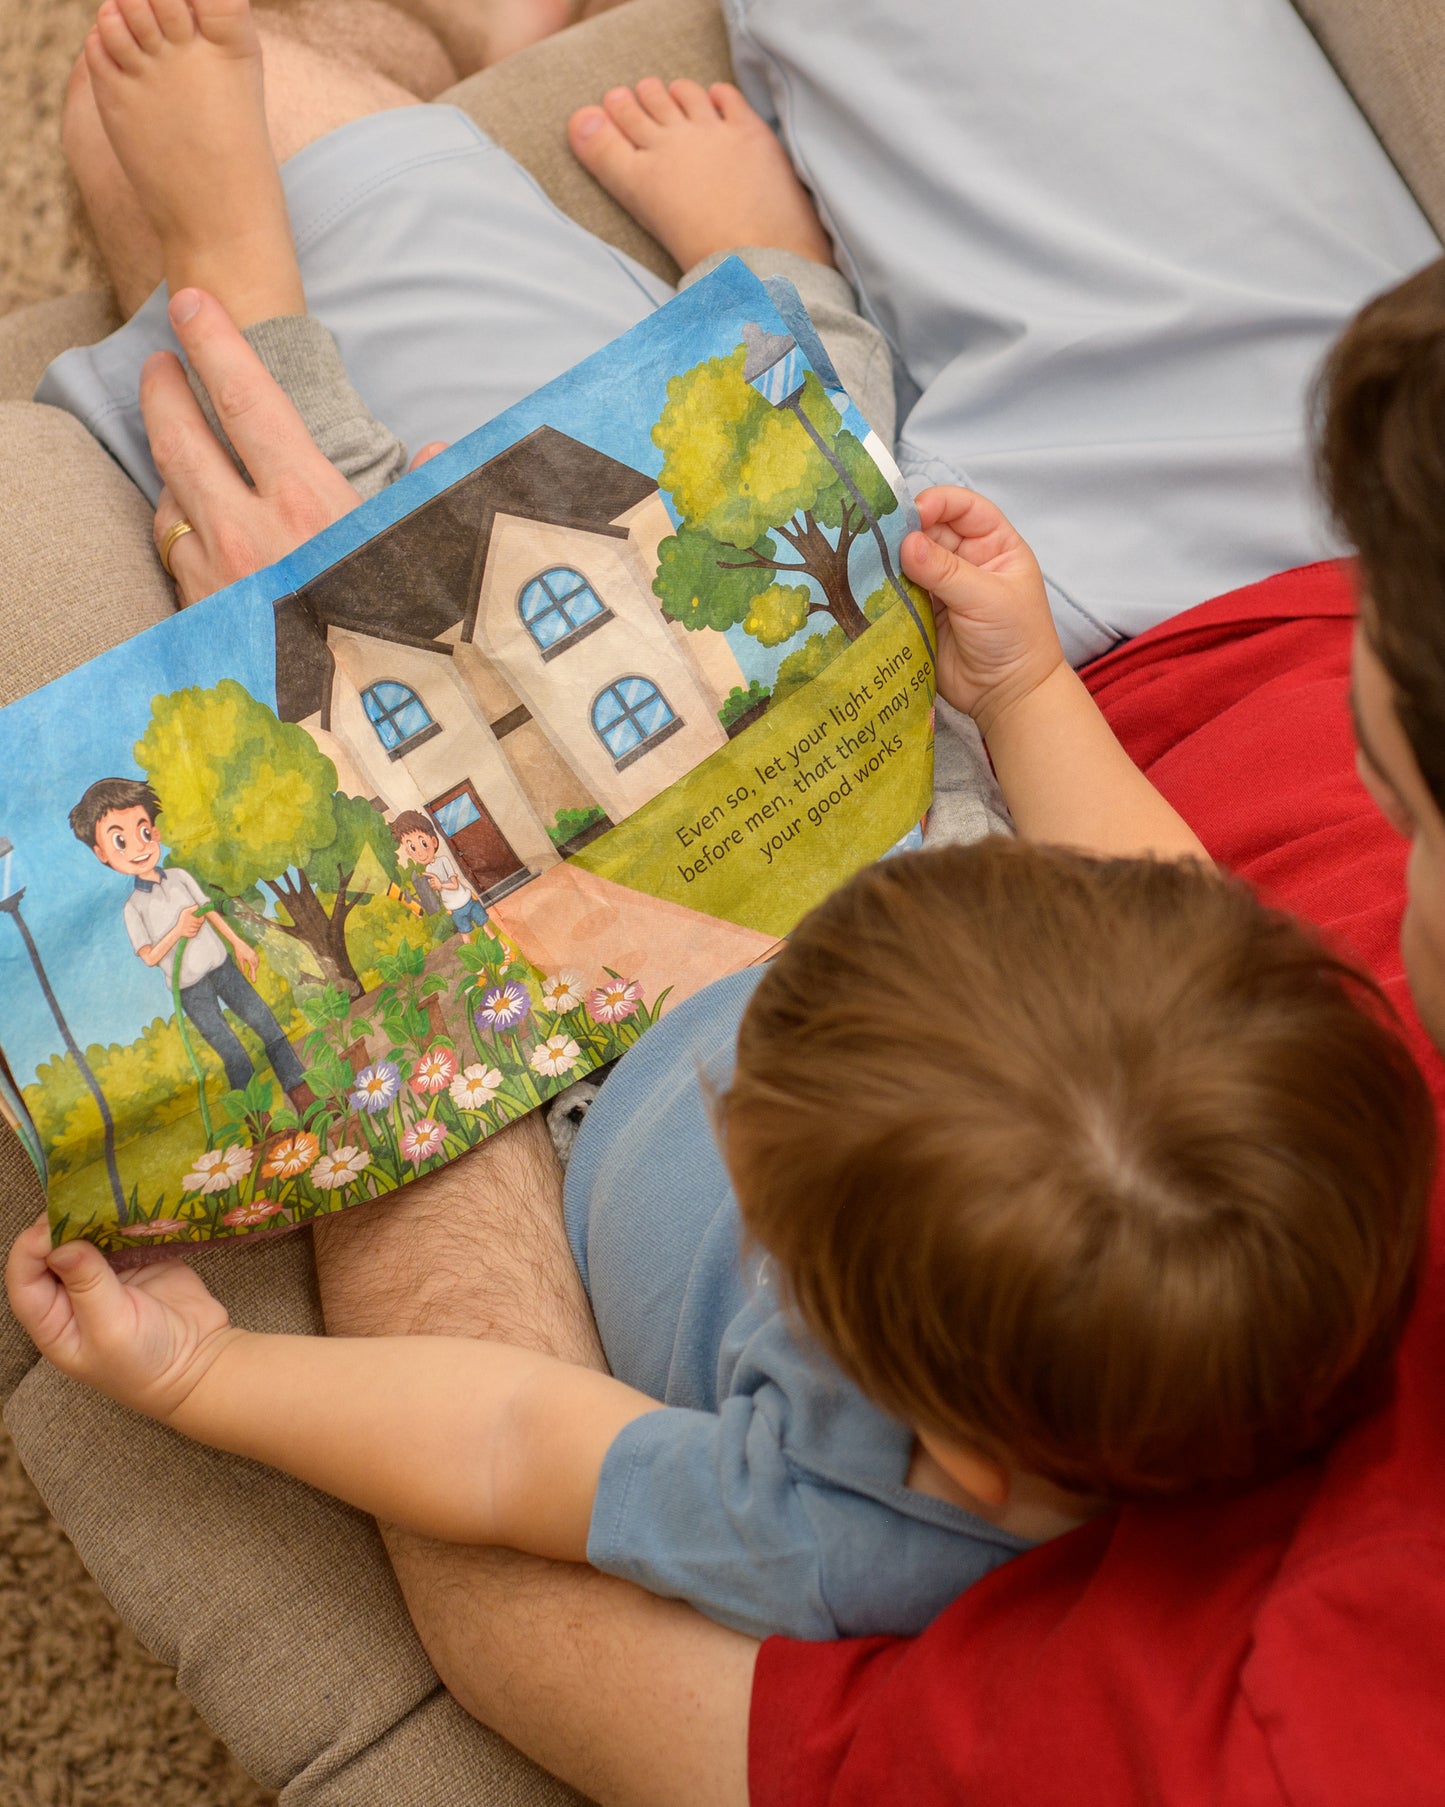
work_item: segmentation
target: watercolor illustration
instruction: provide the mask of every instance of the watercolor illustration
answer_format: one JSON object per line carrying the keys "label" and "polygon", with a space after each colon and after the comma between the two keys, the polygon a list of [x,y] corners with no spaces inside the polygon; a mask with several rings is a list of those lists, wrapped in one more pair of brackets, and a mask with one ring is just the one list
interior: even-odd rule
{"label": "watercolor illustration", "polygon": [[898,578],[896,548],[912,517],[900,479],[828,368],[805,319],[734,265],[282,561],[0,713],[0,776],[0,966],[5,1108],[45,1167],[54,1237],[87,1236],[111,1252],[277,1230],[385,1193],[446,1163],[623,1052],[672,1004],[723,974],[768,956],[801,913],[858,865],[897,844],[927,807],[933,699],[926,601]]}

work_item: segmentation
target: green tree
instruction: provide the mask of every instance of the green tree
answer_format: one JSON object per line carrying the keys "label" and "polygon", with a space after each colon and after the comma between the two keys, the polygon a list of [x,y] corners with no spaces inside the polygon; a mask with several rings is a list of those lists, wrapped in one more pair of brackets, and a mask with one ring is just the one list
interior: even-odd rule
{"label": "green tree", "polygon": [[248,893],[274,902],[278,913],[264,921],[307,946],[327,982],[342,985],[355,998],[363,990],[346,943],[346,919],[371,893],[352,884],[363,865],[390,879],[397,873],[396,851],[384,819],[371,803],[338,791],[336,769],[303,728],[282,721],[234,680],[224,679],[212,689],[190,688],[155,698],[146,732],[135,748],[135,758],[163,802],[162,834],[175,861],[225,898],[244,899]]}
{"label": "green tree", "polygon": [[[876,519],[895,511],[898,500],[856,436],[841,429],[841,417],[811,371],[795,406],[774,407],[743,378],[747,347],[741,346],[727,357],[707,361],[669,381],[668,401],[651,437],[665,456],[660,479],[682,517],[678,533],[662,542],[654,588],[666,615],[689,628],[725,629],[740,624],[767,645],[782,644],[814,613],[828,614],[849,642],[858,638],[869,623],[852,590],[848,567],[853,543],[870,528],[860,495]],[[811,578],[820,592],[786,580],[788,574]]]}
{"label": "green tree", "polygon": [[[781,702],[816,677],[845,650],[849,642],[841,628],[834,626],[822,633],[811,635],[798,649],[784,658],[779,665],[772,694],[773,704]],[[899,601],[898,595],[891,584],[884,584],[870,594],[863,603],[863,613],[870,624],[876,621]],[[926,613],[931,606],[925,593],[909,580],[903,579],[917,609]]]}

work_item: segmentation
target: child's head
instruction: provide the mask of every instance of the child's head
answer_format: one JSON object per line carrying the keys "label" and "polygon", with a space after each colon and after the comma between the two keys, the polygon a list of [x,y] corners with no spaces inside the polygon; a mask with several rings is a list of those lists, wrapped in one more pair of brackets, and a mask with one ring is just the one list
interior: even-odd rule
{"label": "child's head", "polygon": [[857,1384],[936,1447],[968,1449],[1075,1493],[1140,1498],[1259,1477],[1311,1449],[1367,1405],[1383,1378],[1412,1296],[1432,1165],[1433,1117],[1423,1083],[1367,986],[1293,923],[1203,867],[1080,857],[998,841],[881,861],[810,915],[759,985],[741,1026],[736,1077],[719,1108],[728,1160],[750,1235],[775,1257],[803,1321]]}
{"label": "child's head", "polygon": [[436,857],[440,843],[436,828],[429,818],[418,810],[402,811],[389,825],[393,840],[404,857],[414,865],[426,866]]}
{"label": "child's head", "polygon": [[108,777],[90,785],[68,816],[75,837],[91,849],[104,864],[131,877],[149,876],[159,863],[162,847],[155,826],[160,810],[159,797],[150,785],[140,780]]}

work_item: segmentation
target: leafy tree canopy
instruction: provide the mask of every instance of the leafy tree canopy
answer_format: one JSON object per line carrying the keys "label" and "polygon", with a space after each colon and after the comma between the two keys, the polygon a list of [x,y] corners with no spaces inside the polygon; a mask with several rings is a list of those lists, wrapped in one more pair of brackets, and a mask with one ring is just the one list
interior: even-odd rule
{"label": "leafy tree canopy", "polygon": [[[777,574],[766,566],[740,562],[738,549],[721,542],[701,529],[684,526],[677,534],[661,541],[657,574],[653,587],[668,616],[690,629],[712,628],[722,630],[745,621],[755,596],[772,582]],[[774,542],[765,535],[754,549],[761,557],[771,559],[777,550]]]}
{"label": "leafy tree canopy", "polygon": [[793,638],[806,622],[812,601],[811,593],[806,586],[772,583],[754,597],[744,623],[746,631],[766,647],[780,646]]}
{"label": "leafy tree canopy", "polygon": [[[844,431],[837,434],[833,448],[848,477],[876,518],[881,519],[898,509],[898,499],[893,489],[860,440],[852,432]],[[851,504],[856,510],[856,502],[850,490],[835,472],[831,472],[833,480],[820,491],[812,512],[820,524],[833,528],[840,527],[844,509]]]}
{"label": "leafy tree canopy", "polygon": [[[836,473],[791,409],[774,407],[744,379],[745,345],[726,357],[709,360],[669,380],[667,405],[651,436],[665,458],[659,481],[670,493],[685,522],[734,547],[751,547],[772,527],[815,505],[821,491],[837,483]],[[814,374],[809,372],[800,406],[822,437],[833,440],[842,421]]]}
{"label": "leafy tree canopy", "polygon": [[178,862],[226,895],[234,897],[259,881],[307,864],[319,850],[333,846],[342,830],[335,810],[337,771],[302,728],[285,723],[234,680],[224,678],[211,690],[194,687],[156,697],[146,735],[136,744],[134,756],[163,803],[162,836]]}

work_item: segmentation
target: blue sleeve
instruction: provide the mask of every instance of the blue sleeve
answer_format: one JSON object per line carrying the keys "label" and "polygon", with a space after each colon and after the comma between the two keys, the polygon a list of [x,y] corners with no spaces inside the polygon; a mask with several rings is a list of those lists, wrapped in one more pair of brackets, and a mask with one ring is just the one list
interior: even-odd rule
{"label": "blue sleeve", "polygon": [[646,1414],[623,1429],[604,1459],[589,1532],[588,1559],[597,1567],[666,1597],[683,1599],[728,1626],[759,1638],[775,1633],[812,1640],[875,1634],[909,1636],[919,1632],[964,1589],[1028,1545],[956,1506],[927,1499],[881,1477],[906,1432],[861,1403],[847,1415],[851,1460],[838,1464],[815,1441],[812,1461],[792,1446],[802,1427],[784,1389],[767,1380],[752,1391],[728,1397],[717,1414],[672,1407]]}
{"label": "blue sleeve", "polygon": [[658,1595],[686,1600],[720,1622],[758,1638],[777,1632],[800,1639],[831,1639],[839,1633],[824,1598],[819,1543],[776,1430],[754,1395],[734,1395],[716,1414],[671,1407],[646,1414],[622,1430],[604,1459],[589,1532],[587,1559],[597,1568],[632,1581]]}

